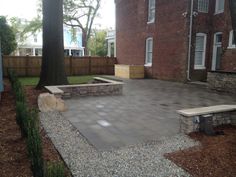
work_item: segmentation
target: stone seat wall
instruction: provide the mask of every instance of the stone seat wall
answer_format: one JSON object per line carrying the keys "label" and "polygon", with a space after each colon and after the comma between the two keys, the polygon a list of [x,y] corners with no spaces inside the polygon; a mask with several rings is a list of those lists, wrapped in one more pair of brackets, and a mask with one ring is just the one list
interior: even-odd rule
{"label": "stone seat wall", "polygon": [[[227,109],[223,110],[223,108],[220,113],[218,108],[217,110],[216,108],[215,112],[212,110],[207,113],[208,112],[203,112],[205,113],[201,114],[200,111],[198,115],[196,111],[196,114],[184,114],[184,111],[186,110],[182,110],[176,111],[180,114],[179,117],[180,115],[179,121],[180,119],[180,132],[183,133],[188,134],[192,132],[197,132],[199,131],[200,121],[199,123],[200,118],[198,118],[202,115],[212,115],[213,119],[213,126],[215,127],[221,125],[229,124],[236,125],[236,109],[231,108],[233,109],[231,109]],[[191,110],[195,110],[193,109],[189,109],[185,111]],[[227,105],[223,105],[221,106],[225,106]],[[218,107],[220,107],[219,105]]]}

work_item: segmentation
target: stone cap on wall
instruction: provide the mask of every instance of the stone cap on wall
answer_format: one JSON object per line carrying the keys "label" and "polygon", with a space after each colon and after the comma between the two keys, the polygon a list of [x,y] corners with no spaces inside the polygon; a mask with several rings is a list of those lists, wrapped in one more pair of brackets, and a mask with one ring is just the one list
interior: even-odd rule
{"label": "stone cap on wall", "polygon": [[236,111],[236,105],[215,105],[217,106],[202,107],[198,108],[186,109],[178,110],[177,112],[182,115],[188,117],[203,115],[207,114],[218,113],[223,112]]}

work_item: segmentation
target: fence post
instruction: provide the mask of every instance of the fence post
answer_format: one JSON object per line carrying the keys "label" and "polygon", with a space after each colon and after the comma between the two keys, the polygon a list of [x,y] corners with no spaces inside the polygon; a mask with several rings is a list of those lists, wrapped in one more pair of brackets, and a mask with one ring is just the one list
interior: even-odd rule
{"label": "fence post", "polygon": [[89,75],[91,75],[91,66],[92,68],[91,64],[92,60],[91,62],[91,57],[89,55]]}
{"label": "fence post", "polygon": [[26,62],[25,71],[27,78],[29,75],[29,56],[27,54],[26,58]]}
{"label": "fence post", "polygon": [[105,74],[109,75],[110,74],[109,71],[110,67],[109,69],[109,57],[105,57],[106,61],[106,73]]}
{"label": "fence post", "polygon": [[70,67],[69,68],[70,72],[69,70],[70,74],[70,76],[73,76],[73,68],[72,61],[73,63],[72,58],[72,56],[70,56],[69,61]]}

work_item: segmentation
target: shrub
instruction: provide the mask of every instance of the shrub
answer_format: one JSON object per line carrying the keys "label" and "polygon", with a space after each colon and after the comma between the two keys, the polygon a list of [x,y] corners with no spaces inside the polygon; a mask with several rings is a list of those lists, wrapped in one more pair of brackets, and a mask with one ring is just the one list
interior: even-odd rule
{"label": "shrub", "polygon": [[27,135],[28,135],[27,139],[27,143],[28,153],[31,160],[31,165],[34,177],[43,177],[43,158],[42,145],[41,138],[38,126],[37,114],[33,111],[30,111],[29,116],[28,128]]}
{"label": "shrub", "polygon": [[15,93],[16,101],[25,103],[26,101],[24,92],[22,87],[19,87],[16,91]]}
{"label": "shrub", "polygon": [[45,166],[44,177],[65,177],[65,173],[63,164],[59,163],[48,163],[46,167]]}
{"label": "shrub", "polygon": [[27,107],[24,91],[20,81],[19,81],[15,72],[11,70],[8,70],[9,79],[11,83],[13,92],[15,96],[16,100],[16,119],[17,123],[20,127],[22,136],[27,138],[27,148],[29,157],[31,161],[31,166],[33,174],[34,177],[63,177],[65,176],[64,171],[63,164],[48,164],[48,165],[44,167],[42,142],[39,129],[39,125],[38,112],[35,110],[29,110]]}
{"label": "shrub", "polygon": [[26,137],[27,136],[28,122],[29,122],[28,117],[28,112],[26,104],[23,102],[21,102],[17,101],[16,104],[16,119],[17,123],[20,127],[21,129],[21,133],[23,137]]}

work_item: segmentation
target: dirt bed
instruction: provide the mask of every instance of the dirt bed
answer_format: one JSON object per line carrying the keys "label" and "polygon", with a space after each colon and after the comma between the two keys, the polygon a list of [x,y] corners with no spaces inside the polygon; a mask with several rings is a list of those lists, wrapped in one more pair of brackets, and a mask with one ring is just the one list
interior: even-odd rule
{"label": "dirt bed", "polygon": [[172,153],[164,155],[169,159],[174,162],[195,177],[211,176],[214,177],[236,177],[236,127],[228,125],[229,126],[225,126],[217,127],[216,130],[220,131],[224,131],[224,135],[215,136],[211,137],[212,136],[207,136],[201,133],[193,133],[188,136],[196,140],[201,142],[202,146],[192,148],[185,150]]}
{"label": "dirt bed", "polygon": [[21,177],[25,177],[32,176],[32,173],[30,169],[30,162],[27,155],[27,151],[25,139],[22,138],[20,130],[16,122],[15,101],[13,95],[12,95],[9,83],[5,81],[5,90],[2,94],[2,99],[0,102],[0,171],[1,177],[14,177],[18,176]]}

